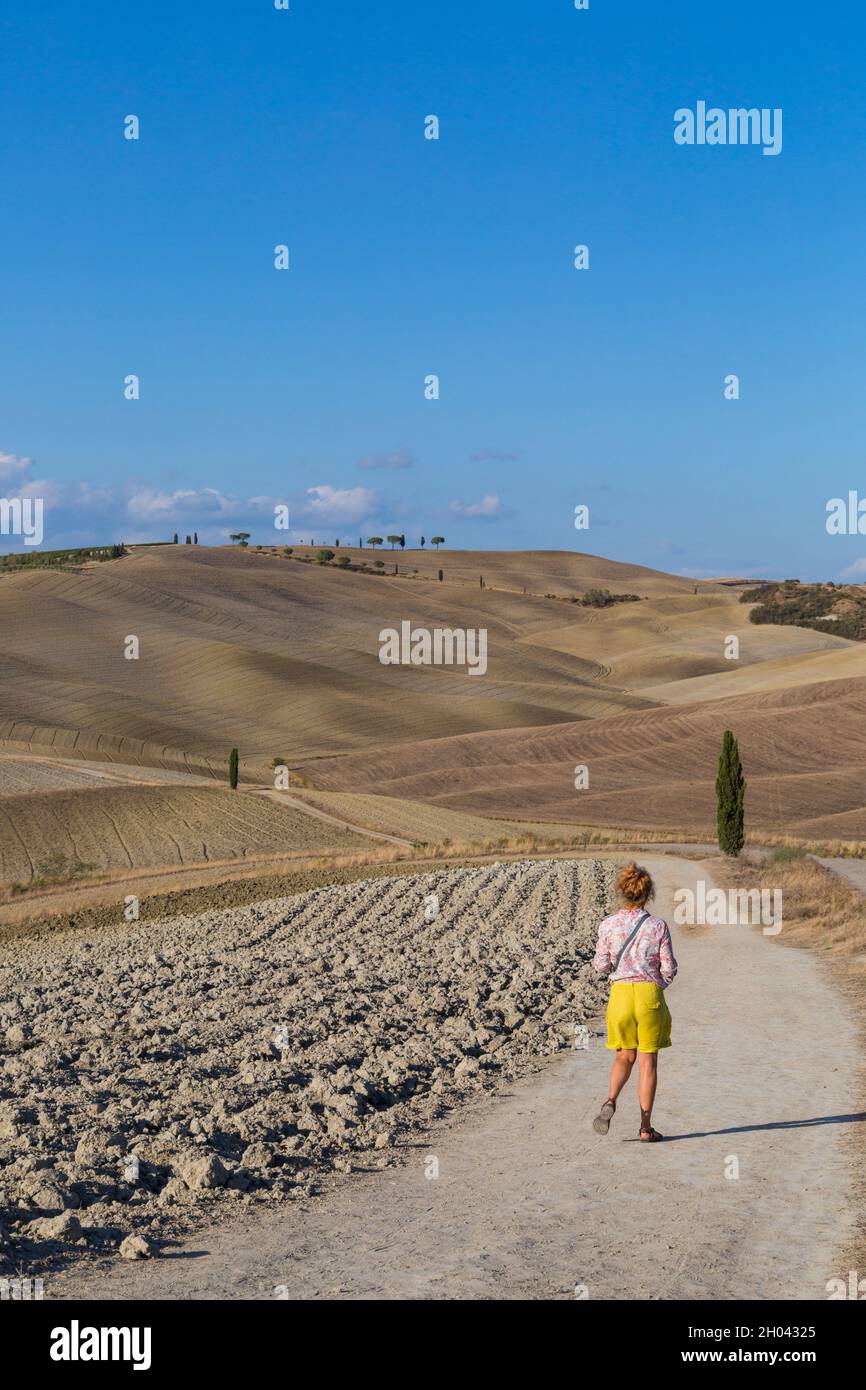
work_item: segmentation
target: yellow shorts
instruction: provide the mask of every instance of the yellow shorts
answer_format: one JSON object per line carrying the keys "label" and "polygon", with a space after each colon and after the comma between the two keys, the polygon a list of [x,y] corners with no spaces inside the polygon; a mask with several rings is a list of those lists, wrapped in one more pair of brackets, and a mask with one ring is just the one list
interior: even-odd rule
{"label": "yellow shorts", "polygon": [[652,1053],[671,1045],[671,1016],[661,988],[653,982],[616,981],[611,986],[606,1015],[608,1037],[606,1046],[611,1049],[636,1049],[642,1053]]}

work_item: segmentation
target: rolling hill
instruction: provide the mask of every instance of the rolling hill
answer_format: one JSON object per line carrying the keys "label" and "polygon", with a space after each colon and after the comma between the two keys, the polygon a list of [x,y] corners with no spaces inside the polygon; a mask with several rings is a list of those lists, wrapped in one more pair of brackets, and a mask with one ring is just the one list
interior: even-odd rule
{"label": "rolling hill", "polygon": [[[713,834],[713,780],[721,730],[734,728],[746,762],[750,826],[796,836],[866,839],[864,802],[866,647],[824,631],[752,624],[736,584],[690,579],[577,553],[386,552],[384,576],[317,564],[309,547],[281,552],[162,545],[135,549],[122,558],[65,569],[21,568],[0,578],[0,880],[27,879],[53,853],[115,874],[166,864],[217,864],[257,854],[349,853],[360,844],[358,827],[410,838],[495,839],[539,822],[564,837],[570,827],[629,827],[695,836]],[[483,628],[488,632],[488,666],[483,678],[446,666],[385,666],[379,660],[380,633],[405,621],[414,627]],[[256,795],[273,786],[273,760],[285,760],[309,805]],[[576,601],[591,588],[638,599],[597,608]],[[230,748],[241,749],[241,794],[224,790]],[[341,550],[354,563],[372,564],[371,551]],[[589,769],[589,787],[575,790],[577,765]],[[130,636],[138,638],[138,659],[123,656]],[[737,661],[726,655],[732,635],[740,641]],[[342,822],[315,820],[316,808]]]}
{"label": "rolling hill", "polygon": [[[646,710],[569,725],[454,737],[318,762],[314,770],[318,787],[429,801],[446,808],[492,817],[530,816],[541,821],[682,831],[688,838],[715,836],[714,780],[722,730],[732,728],[738,737],[748,781],[747,801],[750,826],[773,833],[866,840],[866,680],[842,680],[778,689],[766,693]],[[575,790],[575,767],[588,768],[589,786]]]}

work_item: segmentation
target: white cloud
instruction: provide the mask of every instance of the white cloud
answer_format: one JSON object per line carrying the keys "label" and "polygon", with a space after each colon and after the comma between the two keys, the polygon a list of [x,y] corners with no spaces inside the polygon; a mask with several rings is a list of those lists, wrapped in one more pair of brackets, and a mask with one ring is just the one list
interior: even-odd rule
{"label": "white cloud", "polygon": [[860,582],[866,575],[866,558],[861,558],[851,564],[840,572],[840,579],[849,579],[853,582]]}
{"label": "white cloud", "polygon": [[459,516],[486,519],[492,519],[503,514],[499,496],[494,493],[488,493],[476,503],[466,504],[456,500],[451,502],[450,509],[453,514]]}
{"label": "white cloud", "polygon": [[130,496],[126,502],[126,514],[134,520],[162,519],[176,516],[199,515],[203,513],[209,518],[231,516],[246,505],[211,488],[195,489],[177,489],[171,494],[148,488],[143,488]]}
{"label": "white cloud", "polygon": [[222,543],[231,531],[245,529],[264,541],[273,535],[275,507],[288,505],[293,528],[301,527],[313,534],[315,527],[358,524],[371,514],[376,500],[373,490],[363,487],[341,489],[325,483],[296,494],[237,496],[213,487],[180,487],[167,490],[140,480],[124,480],[104,486],[31,477],[33,460],[0,450],[0,494],[41,497],[45,505],[45,545],[50,548],[75,543],[82,544],[121,539],[155,540],[170,539],[174,531],[197,531],[202,543]]}
{"label": "white cloud", "polygon": [[300,508],[301,514],[314,520],[336,522],[352,523],[360,521],[372,511],[376,497],[372,490],[360,487],[349,489],[336,489],[328,485],[320,485],[306,490],[306,495],[309,501]]}
{"label": "white cloud", "polygon": [[10,453],[0,452],[0,482],[5,483],[9,481],[16,482],[22,481],[32,468],[32,459],[25,457],[20,457]]}

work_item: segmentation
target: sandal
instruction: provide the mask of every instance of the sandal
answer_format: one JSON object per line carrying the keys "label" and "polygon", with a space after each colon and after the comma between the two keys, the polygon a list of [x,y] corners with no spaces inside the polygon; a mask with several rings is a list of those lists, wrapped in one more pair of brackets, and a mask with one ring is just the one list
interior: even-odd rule
{"label": "sandal", "polygon": [[639,1139],[643,1142],[651,1143],[652,1142],[662,1142],[665,1137],[651,1126],[647,1129],[642,1128],[639,1132]]}
{"label": "sandal", "polygon": [[602,1135],[606,1135],[609,1129],[611,1120],[615,1112],[616,1106],[616,1102],[609,1099],[603,1104],[598,1115],[593,1121],[593,1128],[595,1132]]}

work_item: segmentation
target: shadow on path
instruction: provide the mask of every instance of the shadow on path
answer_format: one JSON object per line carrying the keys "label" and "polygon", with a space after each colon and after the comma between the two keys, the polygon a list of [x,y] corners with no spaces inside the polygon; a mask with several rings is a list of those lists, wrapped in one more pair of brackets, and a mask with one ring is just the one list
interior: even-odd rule
{"label": "shadow on path", "polygon": [[783,1121],[733,1127],[711,1131],[701,1131],[670,1136],[666,1136],[664,1142],[668,1143],[683,1140],[743,1133],[815,1127],[814,1126],[866,1122],[866,1112],[853,1113],[816,1117],[809,1119]]}

